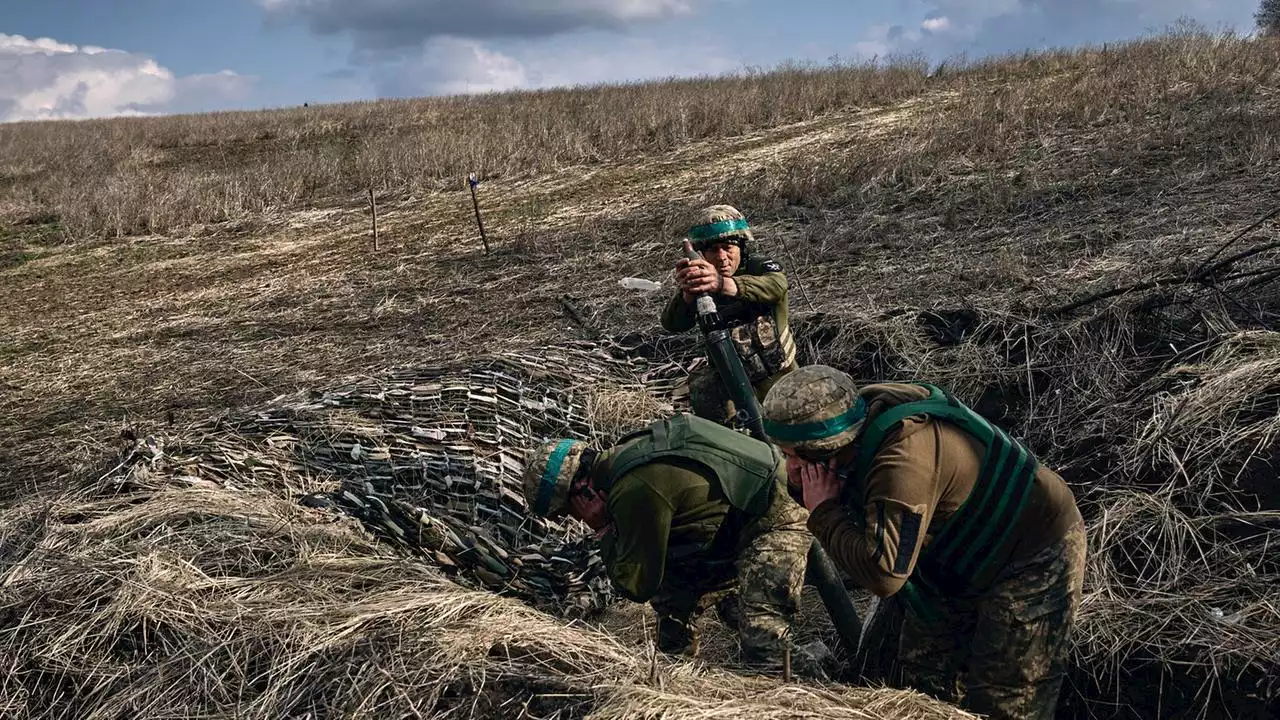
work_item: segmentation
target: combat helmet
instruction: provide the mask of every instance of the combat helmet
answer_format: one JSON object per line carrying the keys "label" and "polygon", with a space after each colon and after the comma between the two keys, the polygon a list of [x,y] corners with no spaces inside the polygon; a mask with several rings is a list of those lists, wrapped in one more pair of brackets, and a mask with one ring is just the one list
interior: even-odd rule
{"label": "combat helmet", "polygon": [[563,516],[567,511],[569,491],[573,480],[577,473],[588,445],[584,442],[570,439],[545,441],[527,454],[522,482],[526,504],[536,515],[553,518]]}
{"label": "combat helmet", "polygon": [[764,428],[771,442],[782,448],[790,448],[807,457],[817,459],[831,456],[854,441],[861,429],[867,413],[867,403],[859,394],[855,383],[849,375],[829,366],[810,365],[801,367],[779,379],[769,390],[763,402]]}
{"label": "combat helmet", "polygon": [[745,256],[754,242],[753,233],[744,215],[734,207],[729,205],[714,205],[700,210],[688,232],[688,237],[695,249],[701,251],[717,243],[728,240],[736,242]]}

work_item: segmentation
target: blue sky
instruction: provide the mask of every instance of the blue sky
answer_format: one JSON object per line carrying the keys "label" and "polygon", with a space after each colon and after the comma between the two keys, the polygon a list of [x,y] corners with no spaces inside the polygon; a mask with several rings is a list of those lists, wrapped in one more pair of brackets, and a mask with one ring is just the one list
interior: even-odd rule
{"label": "blue sky", "polygon": [[1251,32],[1258,0],[901,0],[897,2],[815,0],[0,0],[0,120],[198,111],[616,81],[727,72],[750,66],[769,67],[786,60],[824,62],[833,55],[849,59],[917,52],[937,61],[963,53],[971,57],[1037,47],[1113,41],[1138,36],[1186,17],[1211,28]]}

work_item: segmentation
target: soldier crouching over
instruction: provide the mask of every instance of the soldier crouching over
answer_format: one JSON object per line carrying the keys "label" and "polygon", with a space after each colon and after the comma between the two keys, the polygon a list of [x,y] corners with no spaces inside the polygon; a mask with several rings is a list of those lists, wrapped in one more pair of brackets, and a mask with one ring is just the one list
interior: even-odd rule
{"label": "soldier crouching over", "polygon": [[[529,508],[542,517],[560,517],[566,513],[587,523],[601,539],[601,553],[613,584],[622,595],[635,602],[649,602],[658,616],[658,648],[667,653],[697,652],[697,617],[713,604],[727,598],[736,602],[717,607],[723,620],[738,630],[744,663],[766,672],[779,672],[799,603],[811,537],[805,529],[806,512],[787,494],[783,459],[772,446],[691,414],[681,414],[628,434],[600,453],[578,440],[547,441],[531,452],[525,471],[524,489]],[[822,676],[817,663],[798,653],[792,660],[795,672]]]}
{"label": "soldier crouching over", "polygon": [[1064,676],[1071,629],[1080,602],[1086,551],[1085,526],[1069,487],[1058,474],[1038,462],[1026,448],[939,388],[924,384],[877,384],[858,389],[846,373],[821,365],[803,367],[778,381],[764,400],[765,432],[786,453],[789,483],[802,489],[810,529],[839,568],[875,595],[900,597],[905,611],[898,654],[904,684],[997,720],[1053,717]]}
{"label": "soldier crouching over", "polygon": [[[796,368],[796,348],[788,322],[788,281],[780,264],[756,252],[753,233],[742,213],[729,205],[717,205],[702,210],[687,236],[701,256],[698,260],[681,259],[676,266],[675,279],[680,290],[669,302],[661,318],[662,327],[669,332],[685,332],[696,326],[694,302],[699,294],[713,294],[721,317],[731,329],[732,340],[757,397],[762,398],[775,381]],[[697,415],[727,425],[736,411],[713,367],[704,367],[689,378],[691,410]]]}

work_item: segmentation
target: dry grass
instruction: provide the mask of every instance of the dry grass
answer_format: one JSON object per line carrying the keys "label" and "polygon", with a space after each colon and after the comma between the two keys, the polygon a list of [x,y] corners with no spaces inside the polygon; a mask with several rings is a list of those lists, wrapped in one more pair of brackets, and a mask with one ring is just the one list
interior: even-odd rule
{"label": "dry grass", "polygon": [[1093,431],[1110,434],[1108,448],[1097,435],[1076,447],[1095,446],[1091,464],[1098,477],[1086,495],[1092,524],[1089,594],[1082,617],[1078,662],[1092,677],[1084,685],[1131,706],[1182,707],[1190,714],[1247,716],[1272,713],[1280,702],[1280,633],[1280,566],[1272,549],[1280,537],[1280,487],[1276,483],[1277,364],[1280,333],[1250,329],[1214,336],[1168,360],[1163,371],[1130,389],[1114,405],[1093,407]]}
{"label": "dry grass", "polygon": [[483,97],[385,101],[252,112],[206,114],[142,120],[81,122],[69,127],[35,123],[10,125],[0,131],[0,156],[14,159],[0,170],[0,205],[9,217],[55,218],[69,238],[164,232],[191,224],[252,219],[273,208],[328,203],[372,188],[398,198],[459,187],[470,171],[487,178],[513,179],[563,170],[568,167],[668,151],[705,139],[732,136],[813,118],[835,109],[881,105],[920,93],[928,85],[922,62],[904,62],[885,67],[840,64],[825,68],[785,67],[775,72],[608,87],[488,95]]}
{"label": "dry grass", "polygon": [[[383,202],[384,252],[369,253],[367,217],[360,202],[298,212],[277,204],[252,216],[252,227],[234,221],[174,233],[60,244],[50,206],[31,208],[40,224],[7,226],[1,251],[23,254],[22,264],[0,271],[0,321],[3,325],[0,414],[10,425],[9,461],[25,479],[29,458],[44,457],[41,438],[85,436],[84,418],[98,431],[122,421],[121,411],[152,418],[261,399],[338,375],[410,360],[441,359],[496,342],[534,343],[580,331],[561,319],[560,295],[571,293],[600,328],[653,328],[662,297],[630,294],[615,283],[622,273],[662,278],[675,257],[674,239],[690,208],[712,198],[740,204],[763,229],[766,248],[799,272],[816,307],[868,318],[888,308],[960,304],[1016,314],[1055,304],[1086,285],[1136,279],[1252,217],[1276,179],[1276,45],[1238,39],[1182,35],[1107,49],[1027,56],[951,74],[905,103],[832,112],[772,130],[707,139],[648,157],[635,156],[481,185],[495,255],[479,258],[468,196],[460,189]],[[88,194],[107,186],[89,171],[71,169],[46,175]],[[218,123],[218,116],[105,122],[128,135],[156,123]],[[807,88],[831,78],[831,87],[861,88],[838,74],[805,73]],[[211,165],[199,158],[172,167],[175,173],[205,173]],[[72,132],[81,125],[23,126],[23,132]],[[100,446],[57,455],[85,462]],[[903,277],[928,271],[928,283],[903,282]],[[644,94],[645,85],[599,93]],[[236,173],[256,166],[232,159],[227,164]],[[164,194],[144,193],[147,208],[160,203]],[[165,175],[164,186],[178,190],[183,182]],[[650,87],[659,96],[683,84]],[[551,94],[546,97],[587,99],[594,95]],[[40,184],[10,184],[15,193]]]}
{"label": "dry grass", "polygon": [[[563,314],[566,294],[590,328],[647,357],[655,374],[649,393],[597,384],[586,397],[602,437],[679,399],[675,378],[698,352],[691,338],[660,338],[654,328],[664,296],[620,289],[622,275],[665,279],[689,209],[712,199],[741,206],[800,287],[792,302],[804,357],[843,366],[862,380],[925,378],[945,384],[1026,440],[1074,484],[1094,531],[1081,644],[1064,714],[1264,713],[1278,701],[1275,454],[1276,223],[1260,223],[1218,257],[1254,253],[1207,275],[1201,271],[1215,250],[1275,207],[1280,129],[1280,43],[1183,32],[1119,46],[1006,58],[922,76],[917,67],[812,71],[600,89],[149,120],[0,128],[0,157],[9,158],[0,186],[0,474],[10,498],[98,468],[123,423],[176,430],[225,410],[395,367],[461,362],[501,348],[542,348],[588,332]],[[461,175],[483,170],[482,196],[495,253],[480,254]],[[381,184],[383,252],[371,254],[359,192],[375,175]],[[150,578],[78,547],[76,578]],[[30,646],[60,648],[84,628],[84,619],[10,625],[25,633],[55,633]],[[107,673],[64,692],[116,692],[129,674],[97,654]],[[624,696],[638,708],[683,706],[647,685]],[[1127,285],[1138,288],[1065,313],[1072,300]],[[338,683],[359,698],[388,693],[352,675]],[[726,714],[734,699],[719,693],[702,708]],[[620,693],[591,695],[599,709],[622,701]],[[255,695],[271,710],[287,707],[281,695]],[[84,669],[60,651],[51,667]],[[454,656],[425,648],[450,673]],[[8,518],[34,517],[31,504],[10,509]],[[404,628],[376,625],[380,643]],[[40,519],[10,539],[39,536]],[[145,594],[152,580],[117,585]],[[288,642],[301,649],[317,624]]]}
{"label": "dry grass", "polygon": [[640,719],[669,717],[712,718],[749,714],[770,718],[964,718],[970,716],[914,694],[900,691],[778,684],[636,652],[610,636],[581,625],[569,626],[513,600],[482,591],[466,591],[441,577],[435,568],[391,554],[355,525],[297,505],[271,491],[165,486],[142,471],[112,485],[92,484],[70,493],[43,496],[0,514],[0,550],[3,566],[0,711],[9,718],[294,717],[455,717]]}
{"label": "dry grass", "polygon": [[[1055,132],[1066,123],[1081,129],[1143,119],[1149,141],[1160,142],[1168,113],[1194,114],[1198,105],[1237,101],[1275,68],[1275,48],[1229,36],[1215,40],[1188,29],[1170,38],[1109,48],[1024,55],[952,66],[930,77],[922,60],[906,59],[883,65],[784,66],[773,72],[606,87],[486,95],[482,97],[384,101],[277,110],[54,124],[21,122],[0,128],[0,156],[11,158],[0,170],[0,218],[54,225],[65,239],[169,232],[196,224],[256,220],[280,208],[314,207],[349,200],[371,187],[390,199],[420,198],[423,193],[460,189],[469,171],[488,179],[518,181],[579,167],[671,152],[702,141],[739,136],[824,117],[833,111],[888,107],[908,99],[945,94],[960,94],[962,102],[935,116],[926,132],[913,138],[914,164],[876,163],[880,168],[897,165],[894,178],[917,186],[994,162],[1004,171],[1047,155],[1062,161],[1083,147]],[[838,169],[825,164],[810,177],[788,177],[785,184],[844,185],[844,169],[867,172],[860,156]],[[1272,138],[1255,132],[1235,140],[1248,163],[1273,158]],[[1053,178],[1027,179],[1047,192],[1063,192]],[[998,184],[985,188],[997,202],[1003,193]]]}

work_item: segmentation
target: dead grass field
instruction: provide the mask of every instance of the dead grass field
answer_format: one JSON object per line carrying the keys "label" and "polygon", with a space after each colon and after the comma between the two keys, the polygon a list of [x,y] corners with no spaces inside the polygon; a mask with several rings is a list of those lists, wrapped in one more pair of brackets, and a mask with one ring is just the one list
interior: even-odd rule
{"label": "dead grass field", "polygon": [[[921,67],[801,69],[729,79],[171,118],[2,126],[0,136],[0,485],[13,499],[98,469],[117,448],[123,424],[162,431],[235,408],[399,366],[458,361],[495,349],[532,347],[598,332],[685,362],[697,353],[690,340],[657,338],[657,315],[666,294],[639,294],[617,285],[624,275],[666,280],[689,211],[708,202],[730,202],[747,212],[764,244],[798,283],[791,300],[805,358],[844,366],[862,380],[921,377],[947,384],[1019,434],[1072,480],[1097,531],[1078,667],[1067,703],[1079,715],[1182,706],[1211,716],[1233,701],[1237,713],[1260,712],[1280,694],[1280,659],[1268,654],[1280,615],[1272,541],[1280,533],[1275,468],[1278,224],[1263,218],[1280,205],[1280,43],[1184,31],[1123,45],[1000,59],[925,75]],[[477,171],[493,254],[481,252],[463,178]],[[378,191],[381,251],[372,252],[364,192]],[[1134,289],[1068,310],[1074,300],[1127,286]],[[591,327],[567,319],[566,295]]]}

